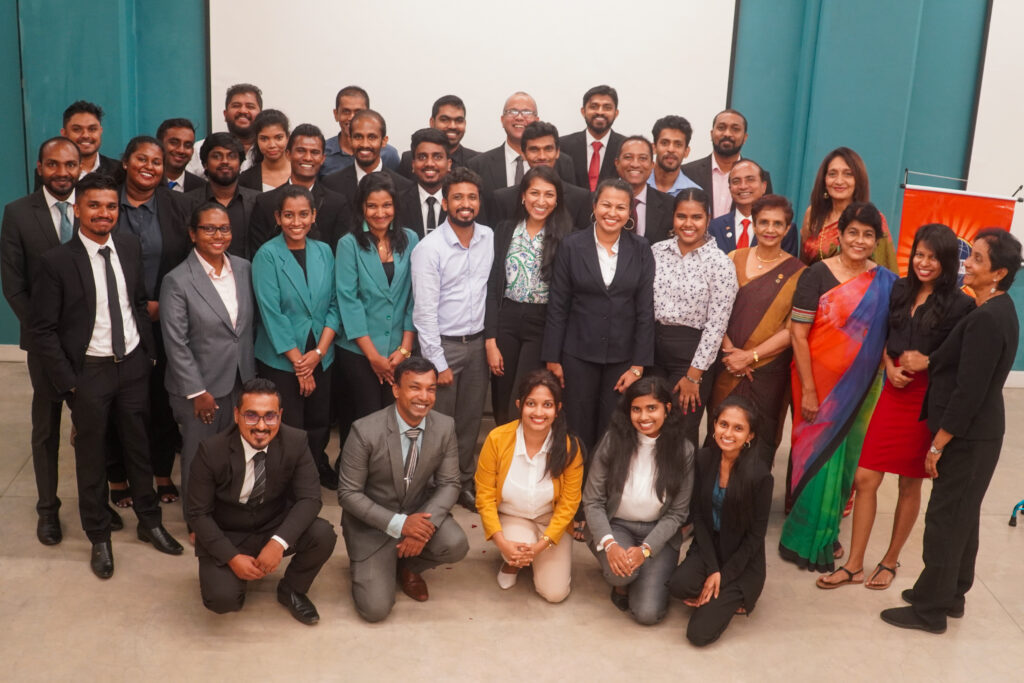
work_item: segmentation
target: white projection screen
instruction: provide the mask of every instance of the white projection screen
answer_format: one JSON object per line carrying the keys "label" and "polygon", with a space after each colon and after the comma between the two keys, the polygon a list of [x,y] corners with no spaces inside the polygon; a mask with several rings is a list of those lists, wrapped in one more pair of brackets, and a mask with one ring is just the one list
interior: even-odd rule
{"label": "white projection screen", "polygon": [[652,122],[666,114],[684,115],[694,127],[690,160],[709,154],[711,118],[726,104],[735,8],[733,1],[665,0],[626,2],[619,0],[524,0],[507,4],[490,0],[450,0],[441,3],[410,0],[247,0],[210,0],[211,119],[214,130],[223,130],[223,99],[226,88],[236,82],[252,82],[262,89],[265,107],[284,110],[293,125],[306,122],[320,126],[327,138],[338,133],[332,113],[336,91],[354,83],[370,92],[371,106],[386,118],[390,141],[400,152],[408,149],[410,133],[427,125],[432,102],[443,94],[457,94],[466,102],[468,126],[464,144],[481,152],[495,147],[505,139],[498,119],[506,96],[521,89],[535,96],[541,118],[556,125],[562,135],[584,128],[580,112],[582,94],[591,86],[606,83],[618,89],[620,115],[613,128],[621,133],[651,135]]}

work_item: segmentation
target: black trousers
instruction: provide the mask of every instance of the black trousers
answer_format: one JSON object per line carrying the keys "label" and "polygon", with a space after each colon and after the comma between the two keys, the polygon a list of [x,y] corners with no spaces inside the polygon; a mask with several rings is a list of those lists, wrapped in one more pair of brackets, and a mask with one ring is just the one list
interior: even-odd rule
{"label": "black trousers", "polygon": [[57,514],[62,502],[57,495],[58,479],[58,464],[61,414],[63,401],[53,398],[55,392],[45,372],[43,360],[35,353],[27,352],[27,363],[33,394],[31,402],[31,450],[38,497],[36,509],[39,514]]}
{"label": "black trousers", "polygon": [[1002,439],[975,440],[955,438],[946,447],[937,465],[938,477],[934,479],[926,513],[923,540],[924,568],[913,588],[915,613],[931,626],[945,627],[947,610],[963,607],[966,593],[973,585],[979,538],[980,507],[1000,455]]}
{"label": "black trousers", "polygon": [[357,420],[394,403],[394,397],[390,383],[380,383],[366,356],[335,346],[335,363],[338,367],[339,375],[343,380],[343,385],[338,393],[338,401],[339,457],[352,425]]}
{"label": "black trousers", "polygon": [[[655,338],[655,361],[651,374],[666,378],[671,387],[675,387],[689,369],[703,330],[682,326],[673,326],[657,324]],[[696,447],[698,443],[699,426],[714,383],[714,362],[710,368],[704,372],[699,389],[700,404],[696,410],[684,415],[684,434]]]}
{"label": "black trousers", "polygon": [[563,400],[569,431],[578,436],[588,453],[592,452],[594,447],[606,429],[611,415],[621,396],[613,389],[621,375],[631,367],[630,361],[603,364],[589,362],[564,353],[562,363],[565,386]]}
{"label": "black trousers", "polygon": [[[695,609],[690,618],[687,629],[687,639],[693,644],[699,646],[707,645],[717,640],[728,626],[737,609],[744,606],[744,597],[737,580],[729,584],[721,585],[718,597]],[[675,570],[668,583],[670,592],[673,597],[684,599],[698,598],[702,592],[704,584],[709,574],[706,566],[700,555],[694,540],[683,561]],[[754,606],[748,606],[748,611]]]}
{"label": "black trousers", "polygon": [[120,363],[114,363],[112,358],[86,358],[71,404],[72,419],[77,431],[76,444],[76,473],[78,486],[80,515],[84,531],[92,543],[109,541],[111,517],[107,503],[106,457],[109,429],[116,428],[136,514],[145,527],[151,528],[161,524],[161,515],[154,489],[147,431],[149,404],[149,381],[151,363],[140,345]]}
{"label": "black trousers", "polygon": [[[293,556],[281,580],[291,590],[303,594],[307,593],[322,567],[331,556],[337,540],[337,535],[330,523],[318,517],[284,554]],[[217,613],[226,613],[240,610],[244,603],[248,581],[237,577],[228,564],[220,565],[211,557],[200,557],[199,562],[199,576],[201,596],[205,607]],[[274,534],[252,535],[238,549],[243,553],[255,557]],[[327,393],[323,401],[327,403]]]}
{"label": "black trousers", "polygon": [[498,317],[496,343],[503,357],[504,375],[492,377],[492,406],[497,426],[519,418],[514,402],[520,383],[528,373],[544,366],[541,360],[541,353],[546,317],[546,304],[519,303],[506,298],[502,302]]}
{"label": "black trousers", "polygon": [[322,470],[330,467],[326,451],[330,435],[330,418],[331,372],[324,370],[321,364],[317,364],[313,372],[313,378],[316,386],[311,396],[303,397],[300,393],[298,379],[294,372],[276,369],[257,360],[257,371],[260,376],[273,381],[281,395],[282,422],[286,424],[306,431],[311,452],[318,469]]}

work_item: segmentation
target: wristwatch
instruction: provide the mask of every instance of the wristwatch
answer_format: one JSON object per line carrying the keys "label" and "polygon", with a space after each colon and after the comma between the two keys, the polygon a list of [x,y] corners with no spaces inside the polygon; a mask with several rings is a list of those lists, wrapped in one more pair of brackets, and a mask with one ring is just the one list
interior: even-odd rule
{"label": "wristwatch", "polygon": [[651,550],[649,545],[647,543],[643,543],[641,547],[643,555],[645,559],[650,558],[651,554]]}
{"label": "wristwatch", "polygon": [[404,348],[404,345],[403,347],[399,347],[398,351],[403,357],[407,359],[411,356],[411,352],[408,350]]}
{"label": "wristwatch", "polygon": [[937,448],[934,444],[932,445],[931,445],[929,449],[929,453],[933,455],[942,455],[943,451],[944,450]]}
{"label": "wristwatch", "polygon": [[638,378],[642,376],[642,370],[640,370],[636,368],[631,368],[631,372]]}

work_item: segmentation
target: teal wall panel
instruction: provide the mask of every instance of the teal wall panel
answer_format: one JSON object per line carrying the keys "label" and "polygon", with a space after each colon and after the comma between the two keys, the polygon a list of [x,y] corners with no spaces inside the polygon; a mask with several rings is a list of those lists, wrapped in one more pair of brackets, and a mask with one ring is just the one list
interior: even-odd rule
{"label": "teal wall panel", "polygon": [[[35,155],[26,157],[22,101],[20,96],[21,76],[18,26],[16,6],[15,2],[2,2],[0,6],[0,122],[8,140],[8,153],[0,164],[0,206],[27,193],[29,189],[25,171],[30,157],[34,161]],[[18,343],[18,321],[10,309],[4,300],[0,305],[0,343]]]}

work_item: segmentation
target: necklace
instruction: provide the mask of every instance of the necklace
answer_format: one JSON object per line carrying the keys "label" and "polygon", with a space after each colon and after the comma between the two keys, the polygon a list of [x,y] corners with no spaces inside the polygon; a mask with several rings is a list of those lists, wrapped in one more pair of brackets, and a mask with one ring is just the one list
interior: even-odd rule
{"label": "necklace", "polygon": [[770,259],[762,259],[758,254],[758,249],[755,247],[753,251],[755,257],[759,264],[757,267],[759,269],[763,269],[765,264],[769,264],[774,262],[782,258],[783,254],[781,253],[774,258]]}
{"label": "necklace", "polygon": [[843,257],[841,252],[838,257],[840,263],[847,272],[851,273],[855,276],[867,271],[866,265],[858,270],[854,270],[851,266],[847,265],[847,264]]}

